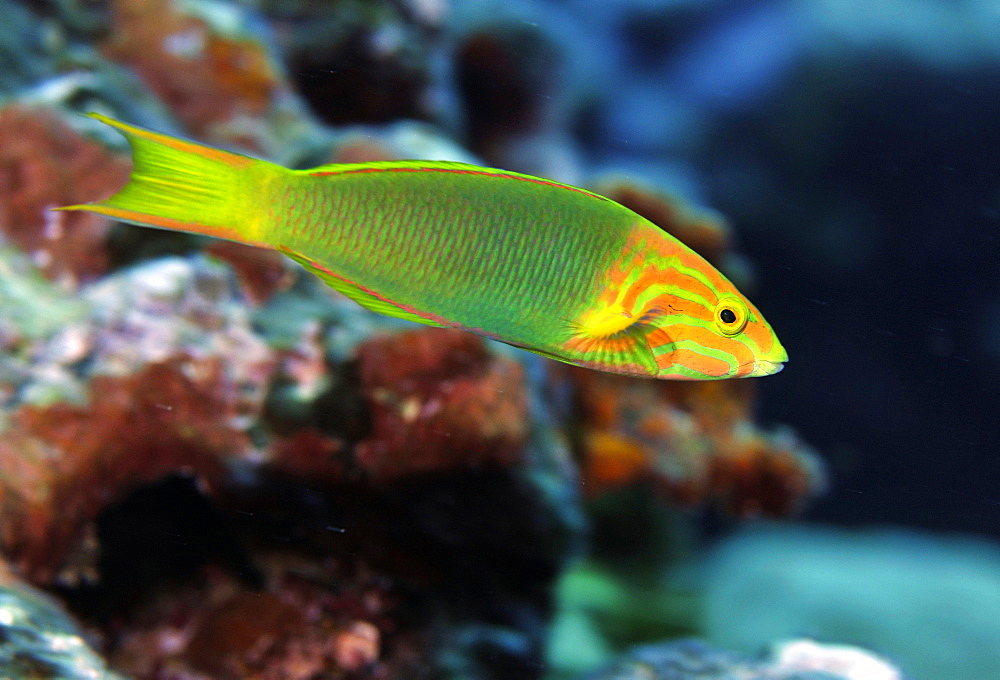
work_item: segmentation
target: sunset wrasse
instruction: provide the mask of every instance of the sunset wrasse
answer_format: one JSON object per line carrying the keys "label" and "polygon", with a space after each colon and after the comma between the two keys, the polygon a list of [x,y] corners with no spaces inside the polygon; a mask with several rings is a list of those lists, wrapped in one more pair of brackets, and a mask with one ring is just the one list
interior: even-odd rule
{"label": "sunset wrasse", "polygon": [[373,311],[434,326],[460,328],[567,363],[627,375],[674,379],[707,379],[768,375],[780,371],[788,355],[756,308],[706,260],[644,218],[617,203],[589,191],[527,175],[459,163],[412,161],[328,165],[308,170],[296,170],[127,125],[97,114],[91,115],[124,133],[132,148],[134,165],[129,183],[108,200],[61,209],[91,211],[136,224],[212,236],[282,251],[341,293]]}

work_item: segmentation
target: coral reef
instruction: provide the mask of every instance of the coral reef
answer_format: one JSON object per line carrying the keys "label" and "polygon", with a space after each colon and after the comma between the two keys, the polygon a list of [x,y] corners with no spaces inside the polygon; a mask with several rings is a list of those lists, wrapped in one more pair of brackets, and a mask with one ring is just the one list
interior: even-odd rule
{"label": "coral reef", "polygon": [[109,669],[104,661],[87,643],[79,629],[64,613],[59,603],[43,593],[16,578],[4,563],[0,560],[0,673],[0,677],[13,679],[46,678],[65,678],[75,680],[118,680],[122,677]]}
{"label": "coral reef", "polygon": [[509,466],[519,463],[527,434],[528,412],[520,366],[513,360],[491,356],[482,339],[459,331],[428,329],[370,341],[359,347],[360,383],[372,420],[371,434],[355,449],[355,462],[375,481],[384,481],[416,473],[460,467]]}
{"label": "coral reef", "polygon": [[266,0],[263,4],[272,16],[277,36],[297,90],[318,118],[329,124],[364,123],[382,123],[405,118],[420,119],[428,117],[433,106],[429,91],[432,79],[431,64],[447,6],[439,0],[422,0],[402,3],[383,0],[350,0],[334,3],[311,2],[291,3]]}
{"label": "coral reef", "polygon": [[779,646],[772,660],[760,661],[713,649],[700,642],[685,640],[661,645],[640,647],[608,668],[587,676],[587,680],[726,680],[737,677],[749,680],[903,680],[902,673],[870,652],[855,648],[820,645],[808,640],[794,641]]}
{"label": "coral reef", "polygon": [[594,495],[641,480],[651,481],[671,500],[688,506],[714,502],[731,515],[743,517],[788,515],[801,507],[802,503],[823,488],[822,468],[804,446],[789,434],[767,434],[758,430],[748,418],[753,388],[750,384],[733,382],[669,385],[620,380],[613,376],[574,371],[570,377],[578,389],[581,416],[583,472],[586,493]]}
{"label": "coral reef", "polygon": [[[455,32],[452,56],[442,35],[447,5],[435,1],[256,3],[258,9],[202,0],[114,0],[101,6],[54,3],[45,22],[18,3],[0,8],[13,24],[39,29],[4,37],[38,63],[0,72],[0,230],[9,246],[0,251],[0,553],[18,577],[52,592],[83,624],[114,668],[139,680],[374,678],[533,678],[542,673],[559,582],[591,530],[598,550],[610,516],[629,525],[629,512],[601,514],[597,504],[646,484],[657,489],[654,507],[714,505],[736,518],[792,513],[821,486],[819,466],[791,436],[767,434],[753,423],[754,390],[749,382],[670,386],[578,371],[465,334],[376,318],[269,251],[127,229],[90,214],[49,212],[48,207],[103,198],[120,186],[127,171],[122,142],[68,113],[95,109],[295,165],[395,158],[477,159],[452,139],[462,118],[473,150],[504,164],[566,179],[583,175],[564,130],[559,44],[537,27],[485,23]],[[599,178],[592,183],[732,271],[739,272],[725,223],[635,180]],[[0,677],[10,646],[46,645],[47,621],[22,617],[0,601]],[[630,592],[621,630],[654,629],[674,601],[647,606]],[[80,678],[103,663],[91,650],[73,641]],[[446,93],[435,60],[447,57],[457,66],[458,87]],[[31,601],[30,587],[2,577],[0,595]],[[312,117],[331,123],[363,123],[368,127],[328,128]],[[599,647],[610,655],[626,634]],[[57,676],[53,666],[39,666],[38,677]],[[58,630],[75,637],[73,625],[60,619]],[[451,95],[464,111],[446,110]]]}
{"label": "coral reef", "polygon": [[[132,625],[114,635],[111,663],[135,677],[160,677],[163,672],[174,678],[240,678],[306,680],[334,671],[352,674],[362,672],[385,673],[392,667],[405,674],[406,657],[414,654],[412,634],[398,631],[392,621],[400,615],[386,585],[364,575],[352,575],[350,588],[339,588],[330,579],[329,570],[318,570],[302,557],[270,555],[269,572],[261,577],[263,584],[249,590],[244,582],[222,571],[212,571],[199,587],[189,586],[140,611]],[[385,650],[382,629],[388,629],[393,648]]]}
{"label": "coral reef", "polygon": [[[0,449],[0,513],[5,519],[0,530],[0,548],[19,569],[37,583],[51,583],[65,568],[80,569],[81,555],[74,555],[102,507],[143,483],[152,482],[171,472],[188,469],[208,480],[220,480],[226,457],[249,453],[253,448],[246,429],[259,416],[266,386],[277,365],[277,356],[250,332],[244,308],[234,303],[232,279],[223,268],[204,261],[163,260],[150,267],[124,271],[85,288],[78,298],[81,308],[66,302],[64,321],[32,336],[16,323],[28,313],[4,315],[0,336],[9,339],[0,358],[6,401],[5,430]],[[34,305],[33,296],[23,296],[21,305]],[[63,573],[62,577],[74,582],[80,577]]]}
{"label": "coral reef", "polygon": [[89,403],[84,407],[60,403],[45,407],[25,406],[13,415],[0,446],[0,513],[4,518],[0,546],[21,572],[37,583],[76,582],[86,573],[88,559],[85,543],[87,529],[105,503],[119,498],[129,490],[180,470],[189,470],[210,482],[222,478],[222,459],[250,448],[244,432],[221,428],[216,414],[232,408],[220,399],[223,367],[219,364],[174,361],[154,364],[128,378],[98,377],[90,383]]}
{"label": "coral reef", "polygon": [[277,252],[228,241],[216,241],[205,247],[204,252],[225,262],[231,266],[239,281],[242,293],[249,302],[255,305],[263,305],[276,293],[290,288],[295,280],[295,274],[285,259]]}
{"label": "coral reef", "polygon": [[473,32],[458,45],[456,55],[456,88],[461,98],[465,115],[468,141],[471,148],[493,162],[498,162],[503,154],[503,147],[510,143],[512,137],[529,136],[538,132],[547,121],[552,92],[559,79],[557,50],[539,29],[528,24],[510,24]]}
{"label": "coral reef", "polygon": [[112,221],[99,215],[49,212],[52,207],[89,201],[112,194],[128,177],[128,163],[99,144],[84,137],[49,108],[11,104],[0,108],[0,219],[0,231],[8,241],[31,255],[47,276],[70,285],[91,280],[104,273],[108,267],[108,242]]}
{"label": "coral reef", "polygon": [[260,37],[261,25],[251,29],[252,19],[234,6],[204,3],[181,3],[174,0],[115,0],[110,3],[111,18],[109,35],[101,50],[112,60],[127,66],[137,74],[194,136],[265,151],[271,146],[258,138],[265,136],[262,122],[295,102],[281,70]]}
{"label": "coral reef", "polygon": [[[5,285],[12,291],[3,322],[4,434],[0,448],[0,547],[21,573],[36,583],[62,588],[75,610],[96,626],[126,615],[129,625],[105,629],[106,647],[116,667],[142,678],[168,667],[175,677],[311,677],[319,672],[377,667],[392,676],[420,677],[418,668],[436,655],[488,659],[513,635],[540,660],[547,588],[566,552],[568,528],[535,482],[516,473],[529,442],[526,384],[519,363],[494,355],[474,336],[426,328],[359,342],[351,369],[333,375],[315,325],[299,316],[293,342],[281,350],[271,348],[252,330],[238,275],[220,262],[202,257],[161,259],[107,276],[72,295],[39,278],[26,258],[7,252]],[[259,312],[284,306],[307,286],[315,302],[367,314],[308,279],[272,293]],[[266,413],[266,393],[282,383],[317,416],[308,422]],[[28,325],[34,318],[24,307],[43,301],[54,312],[47,326]],[[350,428],[335,413],[365,415]],[[540,622],[526,630],[515,621],[524,616]]]}

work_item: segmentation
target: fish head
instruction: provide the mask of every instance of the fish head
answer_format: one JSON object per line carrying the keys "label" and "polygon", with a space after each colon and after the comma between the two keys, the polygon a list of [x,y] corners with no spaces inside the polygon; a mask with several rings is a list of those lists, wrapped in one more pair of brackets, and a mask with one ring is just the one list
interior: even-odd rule
{"label": "fish head", "polygon": [[626,307],[628,300],[599,305],[573,326],[572,337],[566,345],[569,354],[564,360],[599,370],[636,376],[680,380],[706,380],[773,375],[781,370],[789,357],[773,330],[753,304],[727,283],[718,293],[679,288],[674,282],[660,287],[653,283],[641,304]]}
{"label": "fish head", "polygon": [[563,347],[563,360],[603,371],[660,379],[703,380],[771,375],[781,371],[789,356],[760,311],[716,268],[695,251],[646,221],[640,222],[621,253],[614,258],[579,315],[568,324],[568,340]]}
{"label": "fish head", "polygon": [[732,285],[719,275],[722,285],[716,284],[711,292],[699,295],[686,291],[678,291],[675,286],[663,293],[643,316],[648,330],[644,336],[658,367],[656,378],[696,380],[767,376],[781,371],[788,359],[787,353],[770,325],[755,306]]}

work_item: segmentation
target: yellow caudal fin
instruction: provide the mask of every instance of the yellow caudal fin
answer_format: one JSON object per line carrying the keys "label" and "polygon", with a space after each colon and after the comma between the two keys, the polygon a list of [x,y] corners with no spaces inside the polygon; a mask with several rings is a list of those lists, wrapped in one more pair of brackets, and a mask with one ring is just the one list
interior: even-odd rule
{"label": "yellow caudal fin", "polygon": [[261,222],[266,212],[266,198],[270,182],[288,170],[274,164],[129,125],[96,113],[88,115],[113,127],[126,137],[132,149],[133,167],[129,182],[117,193],[104,201],[63,207],[58,210],[85,210],[142,225],[207,235],[262,246],[261,238],[265,230]]}

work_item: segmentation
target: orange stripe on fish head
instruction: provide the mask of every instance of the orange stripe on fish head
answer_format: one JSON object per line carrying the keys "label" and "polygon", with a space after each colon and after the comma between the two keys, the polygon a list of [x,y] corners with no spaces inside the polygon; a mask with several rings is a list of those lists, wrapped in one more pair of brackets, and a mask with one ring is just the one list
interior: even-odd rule
{"label": "orange stripe on fish head", "polygon": [[654,377],[689,379],[737,377],[775,373],[787,358],[772,330],[754,306],[717,270],[700,256],[660,231],[638,228],[615,264],[609,268],[603,288],[593,306],[582,314],[568,346],[587,354],[587,360],[605,364],[612,371],[627,365],[634,368],[640,359],[649,360],[644,350],[650,350],[655,364]]}

